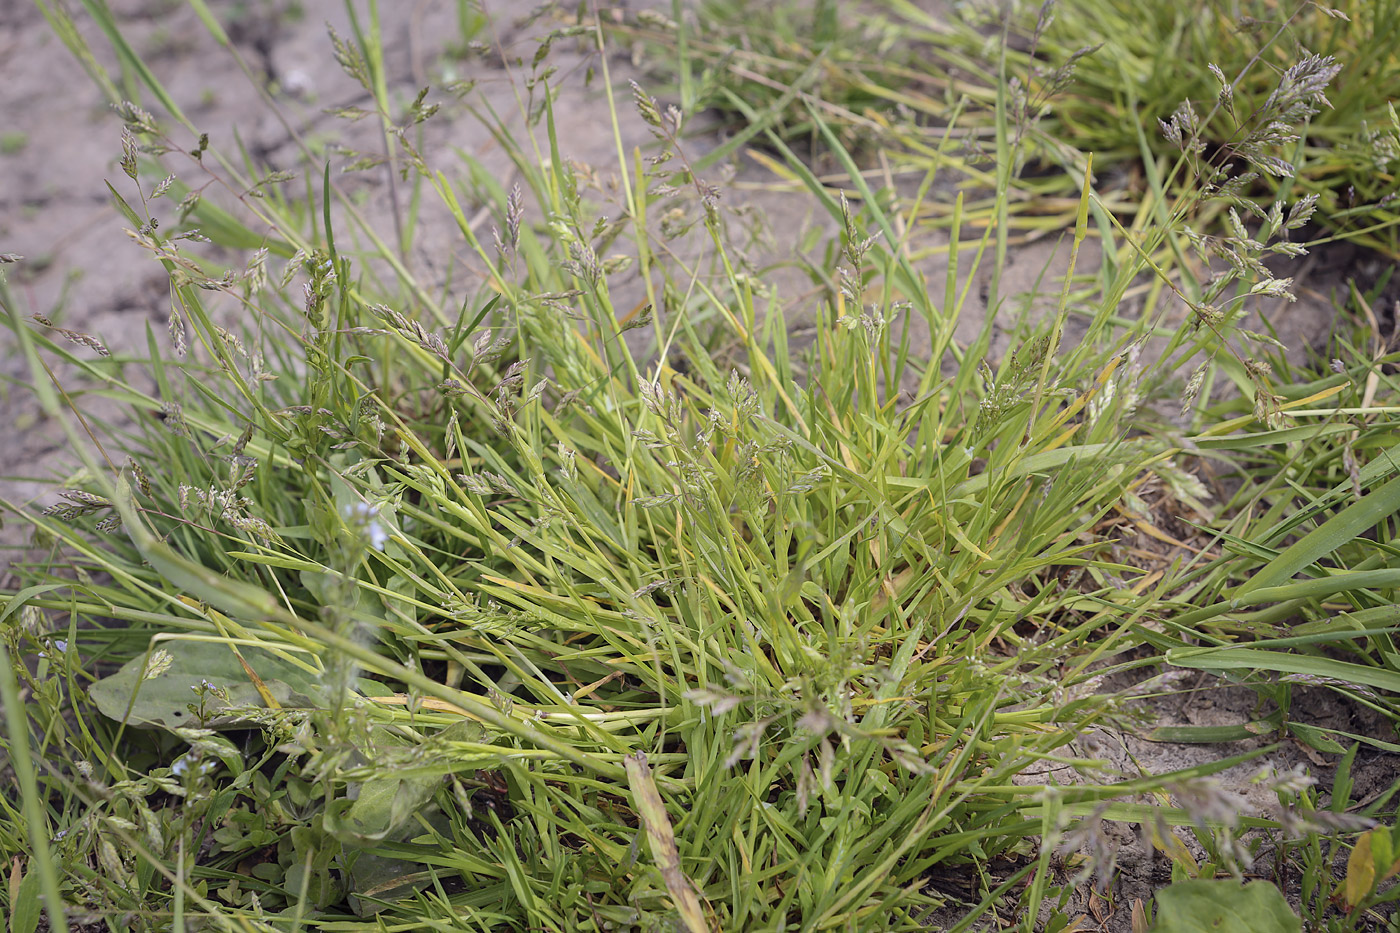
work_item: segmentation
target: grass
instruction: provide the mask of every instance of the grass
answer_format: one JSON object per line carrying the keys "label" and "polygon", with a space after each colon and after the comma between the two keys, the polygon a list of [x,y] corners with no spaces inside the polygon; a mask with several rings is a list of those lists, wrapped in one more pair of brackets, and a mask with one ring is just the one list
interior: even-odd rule
{"label": "grass", "polygon": [[[1262,260],[1297,252],[1289,238],[1328,203],[1297,195],[1276,210],[1195,146],[1213,123],[1174,116],[1179,146],[1134,214],[1095,191],[1089,153],[1067,162],[1069,260],[1048,313],[1017,328],[1014,352],[990,359],[991,318],[971,344],[954,339],[980,267],[997,295],[1037,128],[1014,94],[1015,54],[991,45],[994,101],[965,94],[905,200],[875,192],[830,109],[806,92],[751,103],[730,92],[745,131],[840,229],[812,270],[827,295],[810,347],[790,346],[786,308],[751,276],[725,203],[684,134],[686,118],[637,87],[611,104],[619,158],[612,195],[571,163],[554,127],[548,52],[517,76],[529,125],[513,131],[480,96],[465,105],[514,161],[519,187],[506,188],[464,153],[437,165],[417,134],[439,114],[436,94],[402,102],[389,93],[373,4],[332,52],[364,92],[398,185],[399,224],[377,230],[314,153],[284,176],[201,137],[99,3],[87,11],[152,109],[119,103],[127,134],[113,195],[136,242],[171,274],[170,324],[134,356],[21,309],[12,290],[0,294],[41,405],[67,429],[81,467],[45,513],[6,504],[35,534],[3,612],[6,793],[0,796],[0,848],[12,872],[0,895],[17,933],[70,920],[124,929],[971,929],[1000,917],[1021,929],[1070,929],[1089,881],[1114,877],[1103,821],[1136,822],[1173,866],[1174,893],[1142,908],[1159,930],[1186,929],[1192,910],[1251,899],[1298,919],[1277,888],[1216,883],[1255,870],[1307,878],[1301,909],[1314,929],[1378,929],[1394,900],[1395,790],[1353,802],[1348,777],[1359,756],[1395,751],[1400,671],[1395,634],[1396,360],[1361,323],[1378,294],[1353,293],[1327,360],[1285,355],[1242,327],[1250,307],[1289,288]],[[1158,670],[1206,671],[1254,688],[1261,708],[1251,723],[1167,732],[1132,715],[1166,685]],[[1098,725],[1174,742],[1272,737],[1278,742],[1175,773],[1117,773],[1077,739]],[[1306,773],[1264,773],[1283,817],[1243,819],[1212,775],[1282,749],[1289,742],[1341,761],[1325,799]],[[1330,65],[1302,59],[1273,108],[1241,133],[1255,160],[1283,158],[1270,115],[1298,123],[1319,112]],[[445,287],[418,278],[404,258],[429,203],[453,221],[472,264]],[[1298,697],[1332,693],[1391,730],[1348,734],[1309,723]],[[970,248],[948,251],[947,290],[931,295],[918,265],[929,215]],[[780,131],[789,105],[843,178],[823,182]],[[947,160],[964,126],[997,154],[990,169]],[[1200,219],[1255,205],[1261,222],[1204,240]],[[946,173],[993,191],[936,206]],[[82,62],[97,61],[61,9],[44,8]],[[130,420],[99,424],[84,402],[97,397],[125,404]],[[622,127],[631,108],[655,137],[646,159]],[[1209,282],[1191,275],[1193,248],[1229,267]],[[682,87],[697,80],[694,43],[677,48]],[[1079,252],[1094,239],[1110,259],[1084,273]],[[215,41],[232,49],[209,9],[192,2]],[[629,275],[646,300],[618,306]],[[602,48],[600,26],[565,35]],[[1046,768],[1080,777],[1046,787]],[[600,86],[620,95],[598,54]]]}
{"label": "grass", "polygon": [[28,144],[28,134],[18,131],[8,131],[0,135],[0,155],[10,156],[22,152]]}
{"label": "grass", "polygon": [[[1105,182],[1104,206],[1129,211],[1145,192],[1160,195],[1154,175],[1164,175],[1177,154],[1168,140],[1144,129],[1190,100],[1215,115],[1201,126],[1197,140],[1219,163],[1248,159],[1235,145],[1290,66],[1308,52],[1345,61],[1346,71],[1329,86],[1329,104],[1311,116],[1275,171],[1259,168],[1248,194],[1262,203],[1315,193],[1323,206],[1316,220],[1332,234],[1394,257],[1400,255],[1394,194],[1400,134],[1387,92],[1400,78],[1392,51],[1400,28],[1400,11],[1393,2],[1277,3],[1268,0],[1188,6],[1166,0],[1143,3],[1103,0],[1065,5],[1017,2],[1003,23],[992,4],[960,3],[948,17],[904,0],[860,6],[767,4],[741,0],[707,0],[693,16],[642,16],[615,29],[616,36],[656,51],[657,74],[691,111],[710,108],[744,122],[743,101],[789,142],[820,136],[796,93],[818,102],[823,121],[850,147],[878,149],[895,168],[921,173],[932,163],[973,170],[989,162],[997,129],[995,107],[999,99],[1019,117],[1018,157],[1038,170],[1020,181],[1007,220],[1027,234],[1059,229],[1068,223],[1088,152]],[[956,123],[956,149],[939,148],[950,123]],[[934,203],[924,219],[939,224],[947,206]],[[1218,221],[1219,206],[1205,206],[1202,228]],[[1227,96],[1213,69],[1229,76]]]}

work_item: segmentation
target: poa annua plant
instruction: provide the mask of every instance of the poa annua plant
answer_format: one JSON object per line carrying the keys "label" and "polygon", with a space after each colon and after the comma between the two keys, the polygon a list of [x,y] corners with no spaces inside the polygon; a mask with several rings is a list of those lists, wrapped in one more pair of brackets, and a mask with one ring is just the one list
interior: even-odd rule
{"label": "poa annua plant", "polygon": [[[729,237],[726,194],[686,152],[685,115],[633,87],[629,103],[660,148],[614,166],[616,186],[570,160],[551,116],[559,81],[545,48],[522,83],[526,130],[508,130],[487,99],[461,88],[472,112],[512,156],[520,186],[507,189],[469,156],[444,158],[421,135],[442,114],[431,91],[395,107],[385,84],[374,8],[351,37],[331,36],[331,53],[374,103],[344,117],[377,121],[404,203],[436,199],[474,258],[470,276],[430,288],[403,259],[412,221],[386,237],[356,212],[319,159],[297,166],[312,204],[293,198],[291,180],[236,161],[182,116],[150,69],[136,69],[155,112],[125,103],[121,203],[135,241],[171,273],[172,325],[140,358],[104,358],[92,343],[25,319],[5,292],[9,320],[34,371],[62,370],[70,399],[84,379],[131,406],[135,427],[102,434],[116,458],[90,457],[51,515],[15,509],[56,547],[42,561],[23,563],[4,618],[30,627],[11,653],[45,647],[51,676],[5,687],[7,716],[30,715],[6,740],[21,788],[4,796],[0,840],[21,865],[14,902],[67,904],[116,926],[249,925],[747,929],[873,925],[914,931],[950,902],[939,877],[977,878],[961,927],[1009,904],[1036,918],[1053,882],[1047,839],[1063,813],[1204,778],[1223,764],[1128,782],[1093,778],[1046,796],[1016,778],[1043,766],[1105,770],[1068,747],[1113,707],[1091,687],[1095,664],[1144,643],[1205,667],[1229,656],[1190,654],[1195,633],[1151,571],[1120,559],[1104,523],[1151,476],[1180,476],[1159,463],[1175,449],[1152,436],[1126,437],[1134,404],[1127,353],[1105,323],[1072,351],[1060,346],[1067,291],[1050,327],[993,367],[952,338],[967,290],[931,296],[895,232],[912,222],[876,197],[817,109],[811,125],[848,169],[849,195],[831,190],[774,133],[769,143],[841,228],[837,282],[809,351],[793,350],[781,301],[763,301]],[[587,42],[605,95],[614,94],[597,27],[571,25],[552,39]],[[43,875],[47,823],[64,829],[56,877]],[[897,320],[924,316],[931,346],[912,349]],[[241,256],[220,268],[187,225]],[[1087,182],[1076,208],[1075,255],[1094,204]],[[626,287],[644,292],[651,318],[617,307]],[[108,13],[92,14],[119,51],[130,52]],[[493,234],[465,214],[469,198],[488,206]],[[1186,578],[1211,607],[1221,579]],[[368,147],[344,154],[342,167],[365,169]],[[652,331],[642,350],[625,339],[638,322]],[[619,151],[636,144],[613,108]],[[680,250],[685,230],[704,247],[692,258]],[[1366,484],[1383,477],[1379,457],[1361,470]],[[1220,248],[1258,259],[1243,237]],[[1150,261],[1120,269],[1124,290]],[[1107,323],[1119,291],[1094,312]],[[117,365],[150,373],[150,389]]]}
{"label": "poa annua plant", "polygon": [[[144,416],[124,470],[93,461],[61,509],[28,519],[73,551],[60,563],[32,565],[22,606],[70,616],[71,681],[59,704],[90,722],[77,746],[122,782],[179,765],[213,807],[192,810],[169,848],[123,848],[99,831],[67,850],[60,898],[97,914],[257,921],[275,909],[318,921],[388,911],[407,918],[504,915],[525,926],[680,921],[736,927],[876,911],[909,929],[940,899],[919,881],[933,865],[962,865],[1030,845],[1013,774],[1059,748],[1099,710],[1093,699],[1052,703],[1059,652],[1095,626],[1030,640],[1019,634],[1078,594],[1023,591],[1018,582],[1058,563],[1089,560],[1073,533],[1108,508],[1144,453],[1131,445],[1094,448],[1122,471],[1061,477],[1051,507],[1026,509],[1046,466],[1080,462],[1050,413],[1007,401],[974,428],[959,413],[977,409],[978,383],[961,378],[948,406],[936,370],[900,356],[924,391],[912,405],[898,400],[904,372],[889,369],[888,292],[862,283],[872,266],[909,274],[848,206],[849,305],[836,309],[800,384],[793,375],[780,308],[762,316],[727,251],[721,203],[678,148],[682,117],[636,94],[635,105],[675,154],[632,179],[621,203],[637,266],[657,294],[694,295],[673,311],[649,361],[630,352],[609,294],[622,266],[605,258],[584,171],[570,168],[550,138],[548,164],[519,163],[529,187],[496,201],[499,251],[481,241],[411,135],[398,135],[409,184],[434,188],[457,218],[486,284],[455,320],[373,237],[371,255],[394,270],[383,296],[360,274],[324,171],[316,211],[299,213],[220,162],[216,139],[186,146],[151,112],[125,105],[134,239],[172,271],[172,356],[151,336],[152,393],[14,318],[33,361],[45,353],[115,391]],[[160,217],[170,169],[142,162],[186,158],[276,233],[239,271],[210,273],[187,231]],[[669,265],[643,219],[668,187],[695,190],[715,278]],[[30,797],[80,811],[91,792],[70,752],[42,741],[36,751],[51,761]],[[722,371],[686,306],[705,306],[738,347]],[[248,233],[210,191],[186,203],[189,218],[221,218],[220,238]],[[332,42],[348,74],[373,88],[373,58],[341,38]],[[238,748],[164,718],[190,716],[198,730],[241,725],[253,736]],[[218,324],[206,295],[222,295],[247,318]],[[998,471],[973,473],[973,456],[996,453]],[[551,87],[537,82],[547,135]],[[1011,638],[1021,653],[987,651]],[[88,694],[91,678],[122,667]]]}

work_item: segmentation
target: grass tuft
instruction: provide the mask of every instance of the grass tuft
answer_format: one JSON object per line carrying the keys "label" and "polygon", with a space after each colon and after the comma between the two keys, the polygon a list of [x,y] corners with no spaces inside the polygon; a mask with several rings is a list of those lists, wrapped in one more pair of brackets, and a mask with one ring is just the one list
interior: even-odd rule
{"label": "grass tuft", "polygon": [[[87,11],[146,103],[113,100],[125,130],[112,199],[171,284],[168,328],[148,330],[139,354],[25,313],[1,283],[0,300],[45,412],[64,425],[80,465],[47,510],[4,503],[35,535],[0,616],[9,782],[0,798],[0,850],[13,872],[0,900],[24,924],[101,920],[114,929],[779,929],[1072,928],[1076,899],[1115,877],[1107,823],[1135,823],[1181,884],[1158,910],[1263,862],[1307,877],[1301,908],[1317,928],[1361,929],[1394,903],[1395,790],[1351,801],[1350,771],[1361,757],[1400,751],[1400,653],[1396,653],[1397,359],[1361,322],[1379,294],[1355,291],[1326,359],[1287,355],[1243,325],[1257,304],[1293,293],[1266,262],[1307,252],[1293,237],[1309,222],[1343,223],[1327,192],[1348,169],[1317,173],[1311,120],[1340,101],[1337,70],[1364,40],[1270,68],[1277,45],[1252,49],[1237,72],[1211,71],[1235,96],[1160,111],[1168,149],[1135,130],[1125,138],[1153,179],[1136,209],[1095,186],[1100,154],[1074,151],[1041,193],[1058,196],[1069,258],[1046,313],[1006,321],[1004,271],[1045,139],[1096,140],[1078,108],[1142,114],[1146,100],[1105,98],[1082,55],[1044,90],[1017,73],[1034,55],[961,25],[946,46],[968,62],[935,150],[907,137],[923,180],[913,200],[873,190],[847,132],[859,100],[913,99],[913,77],[873,71],[854,82],[834,4],[818,4],[799,69],[846,85],[773,78],[775,97],[751,100],[719,80],[758,52],[719,59],[684,27],[646,20],[677,57],[679,106],[637,83],[615,98],[602,25],[569,24],[515,71],[525,123],[507,124],[484,91],[400,101],[389,89],[375,4],[328,48],[368,102],[339,116],[374,126],[374,150],[302,151],[295,168],[273,173],[190,124],[101,3]],[[745,256],[715,162],[691,153],[689,114],[720,98],[836,227],[813,267],[827,287],[809,347],[789,340],[796,316]],[[560,137],[552,45],[581,41],[606,90],[617,165],[577,165]],[[1146,720],[1185,670],[1254,690],[1258,710],[1241,724],[1171,727]],[[1153,774],[1084,740],[1095,730],[1163,742],[1260,742],[1204,763]],[[460,105],[512,158],[509,188],[470,155],[435,152],[421,130]],[[407,258],[430,203],[471,258],[465,275],[432,283]],[[338,172],[387,167],[396,215],[381,228],[357,208]],[[1252,761],[1279,809],[1248,818],[1215,776]],[[1326,805],[1308,774],[1256,761],[1296,746],[1339,767]],[[931,294],[917,237],[937,225],[952,232],[944,296]],[[1042,7],[1029,47],[1056,62],[1078,19]],[[969,189],[943,205],[934,182],[954,139],[991,156],[953,160]],[[1370,719],[1356,732],[1310,720],[1306,706],[1321,694]],[[67,12],[44,11],[85,63],[98,61]],[[804,133],[842,173],[822,178],[792,149]],[[1296,184],[1261,199],[1245,162]],[[980,270],[991,279],[985,320],[968,300]],[[233,49],[211,9],[191,0],[216,43]],[[124,420],[100,421],[87,399],[120,402]],[[1012,337],[999,359],[989,350],[997,312]],[[1075,273],[1089,240],[1102,248],[1099,269]],[[1133,55],[1108,45],[1094,54],[1127,69]],[[770,36],[808,29],[776,11]]]}

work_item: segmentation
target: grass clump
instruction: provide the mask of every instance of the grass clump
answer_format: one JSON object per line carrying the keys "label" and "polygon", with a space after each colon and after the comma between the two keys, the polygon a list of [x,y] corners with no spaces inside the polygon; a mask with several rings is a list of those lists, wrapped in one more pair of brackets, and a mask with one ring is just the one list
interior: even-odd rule
{"label": "grass clump", "polygon": [[[1400,139],[1389,92],[1397,77],[1395,57],[1388,53],[1400,29],[1400,11],[1388,3],[1209,5],[1203,10],[1168,3],[1134,4],[1110,2],[1044,7],[1031,27],[1030,52],[1012,55],[1016,75],[1024,71],[1027,97],[1055,95],[1038,129],[1036,141],[1052,162],[1071,140],[1073,148],[1093,152],[1102,165],[1139,161],[1151,175],[1150,163],[1174,159],[1172,134],[1143,132],[1154,116],[1177,113],[1193,101],[1203,108],[1197,142],[1204,156],[1217,164],[1254,165],[1259,174],[1249,187],[1260,199],[1314,195],[1324,204],[1319,219],[1335,234],[1394,255],[1397,247],[1393,191]],[[1283,99],[1298,94],[1330,62],[1338,71],[1321,82],[1328,92],[1305,112],[1283,113]],[[1282,160],[1259,165],[1250,141],[1270,126],[1279,136]],[[1067,83],[1056,78],[1072,66],[1074,81]]]}
{"label": "grass clump", "polygon": [[[737,115],[751,135],[753,115],[788,140],[819,137],[801,101],[813,102],[847,146],[878,147],[894,164],[924,171],[930,161],[974,168],[990,160],[999,100],[1017,114],[1025,135],[1019,156],[1039,169],[1019,186],[1035,199],[1023,224],[1034,231],[1046,212],[1065,222],[1056,200],[1074,196],[1089,151],[1100,173],[1135,204],[1145,190],[1160,198],[1158,175],[1177,157],[1171,138],[1144,128],[1191,102],[1203,108],[1197,140],[1205,157],[1221,165],[1249,160],[1242,136],[1275,121],[1285,128],[1286,153],[1248,187],[1253,201],[1316,195],[1325,209],[1317,217],[1333,235],[1397,256],[1396,169],[1400,140],[1389,91],[1400,78],[1393,50],[1400,26],[1400,13],[1391,2],[1205,4],[1100,0],[1088,3],[956,4],[946,17],[904,0],[837,12],[835,4],[818,4],[814,12],[795,5],[709,0],[693,16],[640,17],[617,33],[675,50],[678,95],[692,106]],[[1259,120],[1275,106],[1280,80],[1309,56],[1348,63],[1345,74],[1329,84],[1329,100],[1304,119]],[[940,145],[952,122],[961,147],[950,151]],[[672,59],[663,52],[660,71],[670,75]]]}
{"label": "grass clump", "polygon": [[[473,257],[463,280],[429,285],[403,259],[413,228],[378,233],[309,151],[295,173],[272,173],[203,136],[124,42],[109,13],[92,13],[161,115],[122,102],[124,182],[112,190],[136,241],[171,277],[169,330],[149,333],[143,354],[113,353],[97,336],[22,317],[10,291],[0,293],[46,409],[66,424],[83,465],[44,514],[9,506],[33,526],[43,554],[21,563],[3,615],[7,755],[16,780],[0,799],[0,843],[16,868],[9,909],[37,918],[36,903],[126,928],[728,929],[968,927],[995,912],[1064,929],[1076,880],[1058,874],[1056,848],[1077,818],[1084,841],[1104,818],[1151,823],[1184,880],[1242,871],[1232,832],[1253,826],[1132,802],[1139,795],[1199,796],[1208,776],[1259,752],[1167,775],[1118,775],[1075,742],[1097,724],[1136,730],[1128,701],[1158,689],[1126,675],[1164,660],[1189,669],[1281,671],[1371,689],[1375,711],[1393,723],[1393,654],[1381,606],[1395,591],[1390,528],[1363,510],[1395,495],[1386,381],[1348,407],[1317,408],[1385,370],[1361,351],[1323,379],[1239,354],[1227,325],[1256,293],[1257,257],[1298,216],[1264,209],[1271,231],[1224,245],[1241,259],[1234,276],[1186,295],[1196,313],[1174,331],[1149,317],[1123,325],[1117,306],[1188,211],[1101,273],[1083,341],[1067,342],[1073,266],[1091,230],[1121,236],[1081,173],[1066,284],[1051,315],[1019,332],[1015,351],[989,361],[990,319],[970,346],[954,339],[978,263],[1003,259],[1008,225],[988,226],[970,268],[953,253],[944,296],[931,296],[903,238],[916,209],[876,198],[825,116],[809,107],[810,126],[849,170],[841,191],[822,183],[774,132],[767,141],[840,228],[823,272],[832,285],[810,348],[792,348],[783,304],[746,270],[718,192],[687,154],[685,115],[634,86],[630,105],[653,133],[656,154],[619,159],[615,188],[569,160],[552,116],[558,79],[542,54],[524,84],[531,129],[512,134],[483,97],[471,109],[513,158],[519,185],[506,188],[466,154],[442,166],[417,133],[440,110],[424,93],[404,107],[387,93],[374,10],[331,46],[372,104],[345,116],[377,120],[406,204],[437,203]],[[1146,559],[1122,541],[1129,526],[1160,532],[1163,510],[1211,521],[1186,450],[1224,460],[1245,480],[1194,560]],[[1165,339],[1171,366],[1196,356],[1245,389],[1243,403],[1198,379],[1190,432],[1141,415],[1154,378],[1135,370],[1149,337]],[[1346,628],[1259,629],[1340,598],[1355,604]],[[1279,734],[1337,744],[1290,717],[1286,681],[1267,680]],[[1199,862],[1169,843],[1175,825],[1195,826],[1212,856]],[[85,413],[85,396],[123,402],[132,420],[104,425]],[[1391,898],[1381,873],[1349,903],[1354,916]],[[997,138],[1009,157],[1019,144],[1013,107],[1001,107]],[[1014,159],[1005,158],[991,215],[1007,217]],[[1369,803],[1366,827],[1394,817],[1390,797]],[[1082,777],[1046,792],[1047,775],[1078,769]],[[678,247],[681,228],[703,242],[694,259]],[[573,26],[567,35],[602,46],[600,30]],[[493,230],[462,207],[479,201]]]}

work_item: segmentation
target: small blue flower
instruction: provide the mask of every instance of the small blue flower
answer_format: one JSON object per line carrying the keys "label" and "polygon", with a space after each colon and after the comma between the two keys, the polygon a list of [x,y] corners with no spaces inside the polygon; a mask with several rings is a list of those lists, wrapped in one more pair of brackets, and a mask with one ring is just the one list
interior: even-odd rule
{"label": "small blue flower", "polygon": [[377,550],[382,551],[388,539],[388,535],[381,525],[372,521],[366,526],[366,532],[370,545]]}
{"label": "small blue flower", "polygon": [[173,776],[182,778],[192,775],[198,777],[208,775],[218,768],[218,762],[194,752],[190,752],[182,756],[172,763],[170,770]]}
{"label": "small blue flower", "polygon": [[378,519],[378,507],[363,502],[359,502],[347,508],[344,513],[344,517],[354,525],[370,546],[376,550],[382,551],[389,538],[388,533]]}

